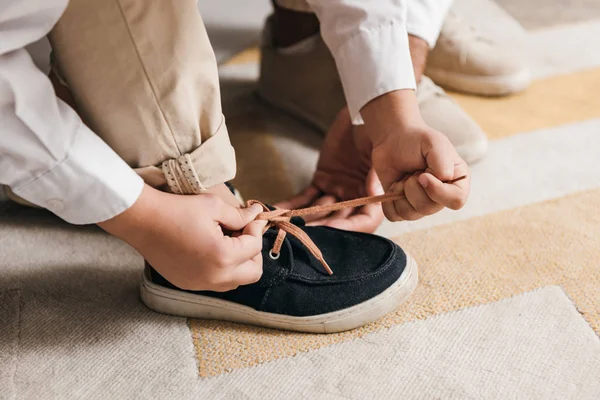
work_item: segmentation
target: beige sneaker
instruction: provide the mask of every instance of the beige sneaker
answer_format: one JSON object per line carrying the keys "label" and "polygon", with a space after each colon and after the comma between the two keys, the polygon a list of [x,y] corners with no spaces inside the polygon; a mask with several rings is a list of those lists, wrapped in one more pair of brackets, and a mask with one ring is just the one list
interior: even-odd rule
{"label": "beige sneaker", "polygon": [[[261,50],[260,76],[258,86],[258,96],[268,104],[316,128],[323,133],[327,131],[339,111],[345,104],[344,94],[333,57],[319,35],[314,36],[288,48],[277,49],[273,46],[270,31],[271,18],[266,21]],[[461,156],[467,162],[473,162],[483,157],[487,148],[487,140],[485,135],[475,122],[451,99],[428,79],[424,77],[417,91],[417,96],[423,118],[428,125],[446,134]]]}
{"label": "beige sneaker", "polygon": [[14,202],[23,206],[34,208],[42,208],[24,199],[17,195],[11,190],[9,186],[0,186],[0,189],[4,188],[3,189],[5,194],[8,199]]}
{"label": "beige sneaker", "polygon": [[258,85],[258,93],[259,97],[273,107],[285,112],[313,126],[323,133],[327,131],[338,113],[346,103],[341,83],[333,57],[320,35],[313,36],[287,48],[279,49],[274,47],[271,35],[271,16],[266,21],[261,48],[260,75]]}
{"label": "beige sneaker", "polygon": [[477,33],[474,28],[470,27],[455,14],[450,12],[445,21],[435,47],[429,54],[425,74],[439,85],[449,89],[478,95],[493,96],[505,95],[521,91],[528,87],[530,83],[530,75],[529,70],[522,62],[509,52],[503,50],[497,45]]}
{"label": "beige sneaker", "polygon": [[445,134],[456,148],[458,154],[468,163],[472,163],[484,157],[487,151],[488,145],[488,141],[486,135],[474,120],[451,98],[439,87],[434,84],[432,80],[425,76],[423,76],[417,88],[417,98],[419,105],[420,111],[425,122],[431,127]]}

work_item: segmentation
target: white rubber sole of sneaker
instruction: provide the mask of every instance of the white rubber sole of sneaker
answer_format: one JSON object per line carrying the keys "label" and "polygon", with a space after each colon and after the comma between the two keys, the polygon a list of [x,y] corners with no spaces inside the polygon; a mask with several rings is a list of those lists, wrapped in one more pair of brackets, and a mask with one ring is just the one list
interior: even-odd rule
{"label": "white rubber sole of sneaker", "polygon": [[331,333],[344,331],[356,328],[377,320],[395,309],[402,303],[408,299],[416,287],[418,280],[418,270],[416,262],[411,257],[407,256],[407,265],[399,279],[382,293],[360,304],[342,310],[314,316],[300,317],[289,316],[258,311],[250,307],[228,301],[166,288],[151,282],[148,270],[144,272],[141,287],[141,299],[148,308],[161,313],[191,318],[223,320],[240,323],[293,331],[312,333]]}
{"label": "white rubber sole of sneaker", "polygon": [[463,74],[433,68],[429,68],[425,71],[425,75],[432,79],[435,83],[445,88],[461,92],[478,95],[489,96],[501,96],[516,93],[525,90],[529,85],[531,81],[530,73],[528,69],[524,69],[514,74],[497,76],[478,76]]}

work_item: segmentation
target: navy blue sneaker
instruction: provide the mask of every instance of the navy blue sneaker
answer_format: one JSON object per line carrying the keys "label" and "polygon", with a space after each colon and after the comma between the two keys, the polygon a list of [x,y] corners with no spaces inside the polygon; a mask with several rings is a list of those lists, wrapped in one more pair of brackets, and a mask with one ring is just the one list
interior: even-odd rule
{"label": "navy blue sneaker", "polygon": [[289,221],[303,231],[314,242],[333,271],[333,275],[329,275],[324,267],[302,242],[292,235],[286,235],[280,250],[276,255],[271,251],[278,233],[276,228],[269,228],[263,236],[263,275],[259,281],[227,292],[195,291],[181,290],[170,283],[147,263],[145,268],[141,289],[141,297],[146,306],[158,312],[192,318],[215,319],[301,332],[324,333],[338,332],[356,328],[374,321],[395,309],[409,297],[417,285],[418,276],[416,263],[396,243],[376,235],[344,231],[327,227],[305,227],[303,218],[295,217]]}

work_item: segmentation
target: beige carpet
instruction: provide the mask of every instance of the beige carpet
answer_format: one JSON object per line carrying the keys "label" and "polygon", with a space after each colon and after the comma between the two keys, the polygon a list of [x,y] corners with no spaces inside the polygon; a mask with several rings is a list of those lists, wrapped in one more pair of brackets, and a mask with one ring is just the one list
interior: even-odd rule
{"label": "beige carpet", "polygon": [[201,376],[216,375],[233,368],[248,367],[278,358],[287,357],[333,344],[355,339],[367,333],[377,331],[409,321],[471,306],[484,304],[549,285],[560,285],[575,303],[582,316],[600,333],[600,279],[598,239],[600,235],[599,189],[540,204],[528,206],[401,236],[396,241],[418,260],[420,265],[420,284],[411,300],[392,313],[374,323],[353,331],[329,335],[310,335],[279,332],[215,321],[192,321],[191,325],[194,329]]}
{"label": "beige carpet", "polygon": [[16,395],[16,389],[14,383],[14,377],[18,352],[18,345],[20,312],[19,308],[20,300],[20,294],[18,290],[7,290],[5,291],[0,291],[0,364],[0,387],[3,394],[0,395],[6,398],[14,398]]}
{"label": "beige carpet", "polygon": [[[421,284],[411,301],[393,313],[373,324],[351,332],[327,336],[286,333],[216,321],[191,321],[201,377],[215,376],[241,368],[253,367],[269,361],[295,356],[337,343],[356,340],[364,335],[409,321],[498,300],[549,285],[561,285],[574,301],[583,317],[600,333],[600,268],[592,260],[597,259],[600,251],[595,239],[600,236],[600,216],[596,209],[600,201],[600,169],[597,156],[600,152],[600,101],[596,95],[600,89],[600,68],[564,71],[561,64],[559,74],[545,73],[524,93],[504,98],[485,99],[456,94],[452,96],[481,124],[493,141],[489,158],[474,167],[474,186],[470,204],[459,213],[446,212],[419,222],[394,225],[386,223],[379,229],[380,233],[393,237],[416,257],[421,267]],[[240,110],[239,99],[243,94],[237,93],[235,106],[225,109],[236,128],[232,133],[234,143],[245,144],[239,147],[238,156],[245,164],[266,172],[267,180],[248,171],[242,171],[235,182],[247,197],[277,201],[300,189],[308,180],[317,157],[315,140],[314,133],[297,123],[296,131],[301,143],[290,144],[285,134],[291,123],[259,105]],[[225,82],[255,79],[258,49],[243,52],[221,70]],[[267,159],[256,156],[256,146],[272,149],[273,155]],[[298,168],[299,159],[289,159],[302,148],[305,168]],[[507,19],[502,10],[498,9],[498,20]]]}
{"label": "beige carpet", "polygon": [[[476,307],[398,326],[348,342],[334,345],[294,357],[289,357],[247,368],[204,381],[200,392],[205,398],[376,399],[404,398],[409,399],[561,399],[569,398],[594,399],[600,391],[600,343],[597,336],[580,317],[566,295],[557,287],[547,287],[534,292],[507,299],[491,305]],[[265,347],[271,344],[265,334],[263,341]]]}
{"label": "beige carpet", "polygon": [[[455,98],[482,125],[492,138],[489,157],[473,167],[473,188],[469,204],[459,212],[446,211],[418,222],[396,224],[384,223],[377,232],[395,239],[420,262],[421,282],[412,299],[395,312],[364,328],[336,335],[303,335],[220,322],[175,318],[150,312],[139,302],[138,285],[143,261],[132,249],[92,227],[70,227],[45,212],[23,208],[0,199],[0,399],[126,398],[221,399],[322,398],[565,399],[596,399],[600,397],[600,211],[600,99],[600,52],[591,39],[600,35],[600,21],[593,3],[579,2],[563,14],[563,1],[523,2],[504,0],[459,0],[455,8],[475,25],[501,40],[519,44],[532,65],[535,82],[526,93],[502,99],[481,99],[455,94]],[[248,50],[221,67],[224,107],[241,169],[235,182],[245,196],[273,202],[300,190],[309,180],[318,156],[319,136],[310,129],[256,103],[252,93],[257,72],[257,51]],[[532,13],[533,4],[543,4],[544,13]]]}

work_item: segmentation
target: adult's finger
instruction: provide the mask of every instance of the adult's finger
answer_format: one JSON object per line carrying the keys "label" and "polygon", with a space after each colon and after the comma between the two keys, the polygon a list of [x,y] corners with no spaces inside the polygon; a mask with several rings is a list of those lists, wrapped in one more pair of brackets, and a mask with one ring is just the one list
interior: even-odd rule
{"label": "adult's finger", "polygon": [[[325,195],[318,198],[309,205],[311,206],[315,206],[328,205],[332,204],[336,202],[336,197],[331,195]],[[329,216],[332,212],[326,211],[324,212],[316,213],[309,215],[303,217],[307,223],[321,219]]]}
{"label": "adult's finger", "polygon": [[380,225],[384,218],[382,208],[380,204],[370,204],[354,210],[353,214],[345,218],[336,218],[332,216],[308,225],[318,225],[327,226],[339,229],[354,231],[358,232],[373,233]]}
{"label": "adult's finger", "polygon": [[303,208],[308,206],[320,195],[320,191],[315,186],[311,185],[305,189],[300,193],[292,198],[275,204],[276,207],[284,209],[294,209]]}
{"label": "adult's finger", "polygon": [[350,113],[348,107],[344,107],[337,113],[335,118],[326,135],[331,135],[332,132],[341,131],[345,131],[353,128],[352,122],[350,117]]}
{"label": "adult's finger", "polygon": [[371,168],[367,174],[366,183],[365,187],[367,196],[374,196],[384,194],[384,190],[381,182],[374,168]]}
{"label": "adult's finger", "polygon": [[357,213],[360,208],[347,208],[335,212],[331,214],[328,218],[335,219],[345,219],[356,213]]}
{"label": "adult's finger", "polygon": [[368,212],[370,213],[357,213],[352,215],[348,218],[343,220],[338,219],[327,221],[324,225],[339,229],[347,230],[351,231],[369,233],[373,233],[379,226],[383,218],[383,214],[377,215],[377,213]]}
{"label": "adult's finger", "polygon": [[368,233],[373,233],[381,224],[384,219],[383,211],[380,203],[375,204],[371,204],[361,207],[357,213],[350,217],[350,220],[354,223],[356,227],[356,231]]}
{"label": "adult's finger", "polygon": [[322,218],[320,218],[306,223],[310,226],[315,226],[324,225],[327,221],[339,219],[345,219],[352,215],[355,209],[351,208],[346,208],[348,209],[343,209],[332,213]]}

